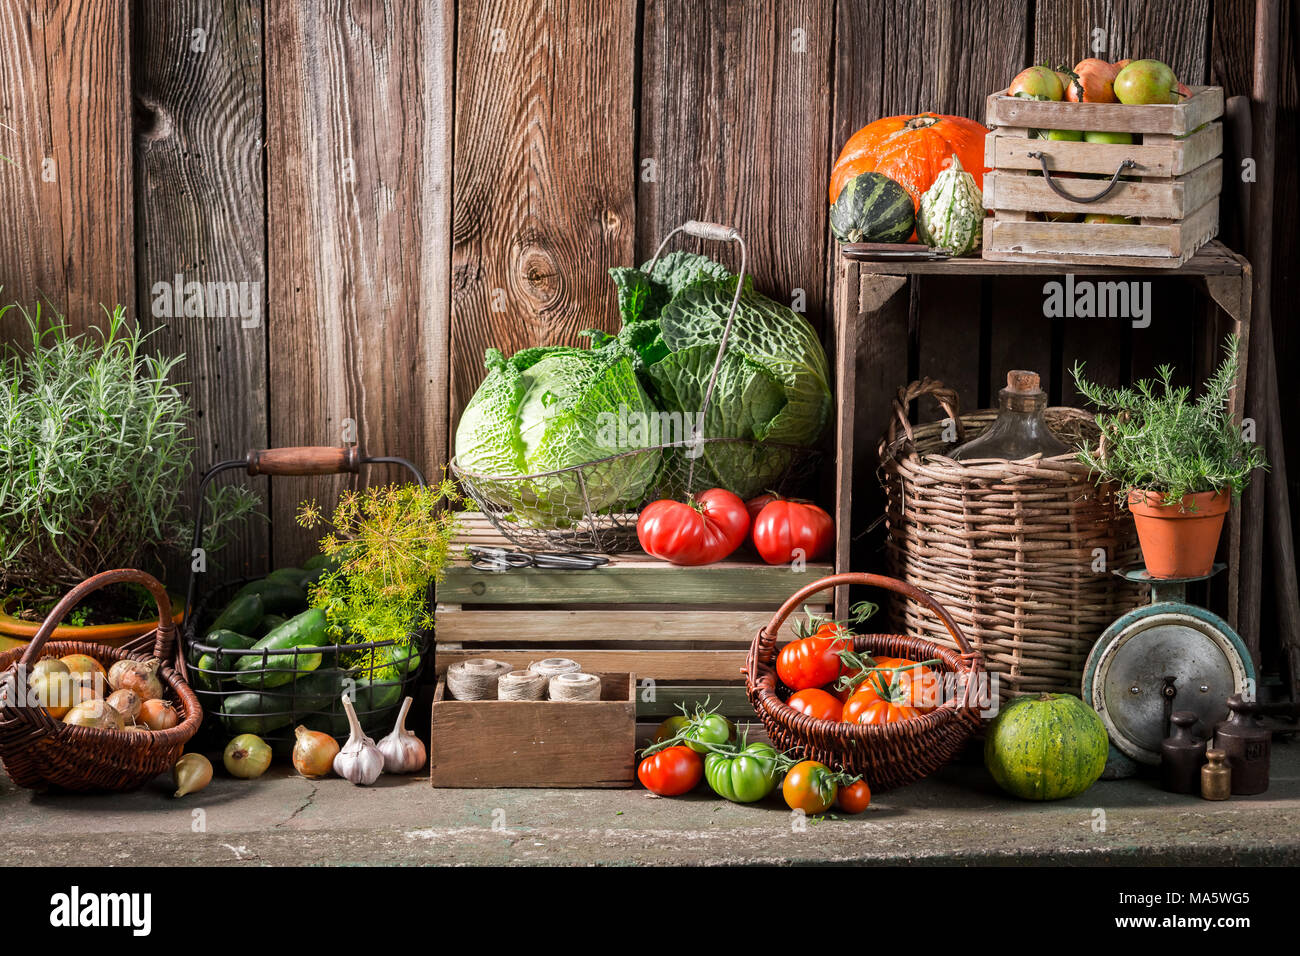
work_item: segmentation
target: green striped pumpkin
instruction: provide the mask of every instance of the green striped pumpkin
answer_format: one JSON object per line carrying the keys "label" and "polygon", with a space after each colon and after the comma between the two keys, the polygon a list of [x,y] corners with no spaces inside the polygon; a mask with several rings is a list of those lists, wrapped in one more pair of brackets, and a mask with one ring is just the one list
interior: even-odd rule
{"label": "green striped pumpkin", "polygon": [[839,242],[906,242],[912,233],[914,228],[914,203],[904,187],[891,178],[877,172],[865,172],[850,180],[841,191],[830,211],[830,222],[833,234]]}
{"label": "green striped pumpkin", "polygon": [[918,237],[923,243],[956,256],[965,255],[977,249],[980,243],[984,213],[982,194],[972,175],[964,170],[957,157],[953,154],[951,166],[940,173],[929,190],[923,195],[916,214],[916,229]]}
{"label": "green striped pumpkin", "polygon": [[1005,705],[986,731],[985,765],[999,786],[1011,795],[1032,800],[1052,800],[1073,797],[1083,793],[1099,778],[1105,766],[1108,752],[1108,736],[1100,717],[1079,698],[1066,694],[1042,694],[1015,698]]}

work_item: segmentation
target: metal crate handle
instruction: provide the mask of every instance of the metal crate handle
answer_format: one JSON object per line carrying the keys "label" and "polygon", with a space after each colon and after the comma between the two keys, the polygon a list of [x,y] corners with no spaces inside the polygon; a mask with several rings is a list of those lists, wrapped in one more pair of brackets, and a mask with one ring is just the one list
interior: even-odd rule
{"label": "metal crate handle", "polygon": [[1090,196],[1081,196],[1070,193],[1057,183],[1047,165],[1048,155],[1040,151],[1031,151],[1026,154],[1028,158],[1037,158],[1040,162],[1042,173],[1048,185],[1057,195],[1066,200],[1086,204],[1096,202],[1104,198],[1112,192],[1119,183],[1121,174],[1127,169],[1135,168],[1139,165],[1131,158],[1124,159],[1118,166],[1109,183],[1099,192]]}

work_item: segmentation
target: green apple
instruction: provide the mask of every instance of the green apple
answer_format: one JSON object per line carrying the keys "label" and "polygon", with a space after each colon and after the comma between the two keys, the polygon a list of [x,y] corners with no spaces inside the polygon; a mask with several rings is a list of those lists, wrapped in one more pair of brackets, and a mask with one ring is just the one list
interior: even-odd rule
{"label": "green apple", "polygon": [[1178,92],[1178,82],[1172,69],[1161,61],[1148,59],[1134,61],[1125,66],[1115,77],[1113,88],[1117,99],[1123,104],[1132,105],[1177,103],[1180,99]]}
{"label": "green apple", "polygon": [[1084,142],[1110,144],[1133,144],[1133,139],[1132,134],[1127,132],[1116,132],[1088,131],[1083,134]]}

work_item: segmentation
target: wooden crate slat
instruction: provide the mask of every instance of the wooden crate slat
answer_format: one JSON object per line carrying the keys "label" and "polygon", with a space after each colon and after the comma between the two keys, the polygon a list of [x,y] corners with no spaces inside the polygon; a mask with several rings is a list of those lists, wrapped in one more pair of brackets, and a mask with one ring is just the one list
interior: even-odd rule
{"label": "wooden crate slat", "polygon": [[639,679],[646,678],[657,681],[734,681],[743,679],[743,670],[747,650],[665,650],[653,649],[603,650],[575,649],[562,647],[526,650],[500,650],[492,648],[450,650],[439,647],[435,655],[436,670],[441,676],[453,664],[469,659],[487,657],[505,662],[522,669],[542,657],[564,657],[576,660],[587,672],[634,671]]}
{"label": "wooden crate slat", "polygon": [[[1088,211],[1102,214],[1179,219],[1200,208],[1220,192],[1222,183],[1222,161],[1216,158],[1189,173],[1166,180],[1121,182],[1108,197],[1086,205]],[[1044,178],[1015,171],[995,171],[986,174],[984,180],[984,199],[986,207],[997,211],[1074,212],[1081,210],[1079,204],[1058,195]],[[1080,190],[1079,180],[1064,180],[1063,184],[1067,190]],[[1088,181],[1084,181],[1083,191],[1091,191],[1095,187]]]}
{"label": "wooden crate slat", "polygon": [[[707,701],[709,707],[718,706],[719,712],[729,717],[741,717],[753,720],[758,719],[748,699],[745,684],[680,685],[655,685],[652,695],[644,691],[638,692],[636,712],[639,720],[652,719],[661,719],[679,714],[678,704],[685,705],[689,711],[697,704],[703,705]],[[652,700],[647,700],[647,696],[654,696]]]}
{"label": "wooden crate slat", "polygon": [[1032,152],[1042,152],[1047,156],[1049,169],[1060,169],[1067,156],[1070,171],[1110,176],[1124,159],[1131,159],[1139,165],[1131,173],[1146,178],[1176,176],[1197,169],[1222,153],[1223,135],[1222,123],[1214,122],[1180,140],[1123,144],[1087,143],[1047,140],[1018,134],[1013,130],[994,128],[986,138],[986,166],[999,170],[1041,171],[1039,158],[1028,156]]}
{"label": "wooden crate slat", "polygon": [[[506,609],[461,609],[438,605],[436,616],[435,641],[439,644],[496,641],[527,645],[546,642],[625,641],[630,643],[712,641],[749,645],[758,629],[770,621],[773,611],[677,609],[654,610]],[[792,621],[786,621],[779,640],[793,639]],[[823,612],[827,609],[821,604],[814,611]]]}
{"label": "wooden crate slat", "polygon": [[1005,90],[990,95],[986,102],[986,126],[1048,128],[1182,135],[1222,116],[1224,107],[1222,87],[1192,86],[1192,96],[1176,104],[1127,105],[1123,104],[1038,101],[1007,95]]}

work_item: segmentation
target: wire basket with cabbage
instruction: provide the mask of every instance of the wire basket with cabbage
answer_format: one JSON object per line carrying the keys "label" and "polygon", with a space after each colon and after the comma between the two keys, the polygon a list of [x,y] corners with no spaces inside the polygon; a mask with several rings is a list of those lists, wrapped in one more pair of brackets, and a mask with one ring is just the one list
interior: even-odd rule
{"label": "wire basket with cabbage", "polygon": [[[651,260],[640,268],[611,268],[623,324],[617,335],[590,330],[590,347],[530,347],[507,358],[497,349],[486,350],[487,376],[466,407],[457,428],[451,472],[502,535],[521,546],[557,550],[616,552],[636,549],[636,517],[643,503],[660,498],[680,498],[719,486],[746,498],[768,490],[784,491],[809,472],[830,419],[832,403],[827,359],[815,329],[801,315],[756,291],[746,272],[746,249],[739,233],[727,226],[689,221],[667,235]],[[734,274],[709,257],[680,251],[661,255],[677,232],[740,245],[740,270]]]}

